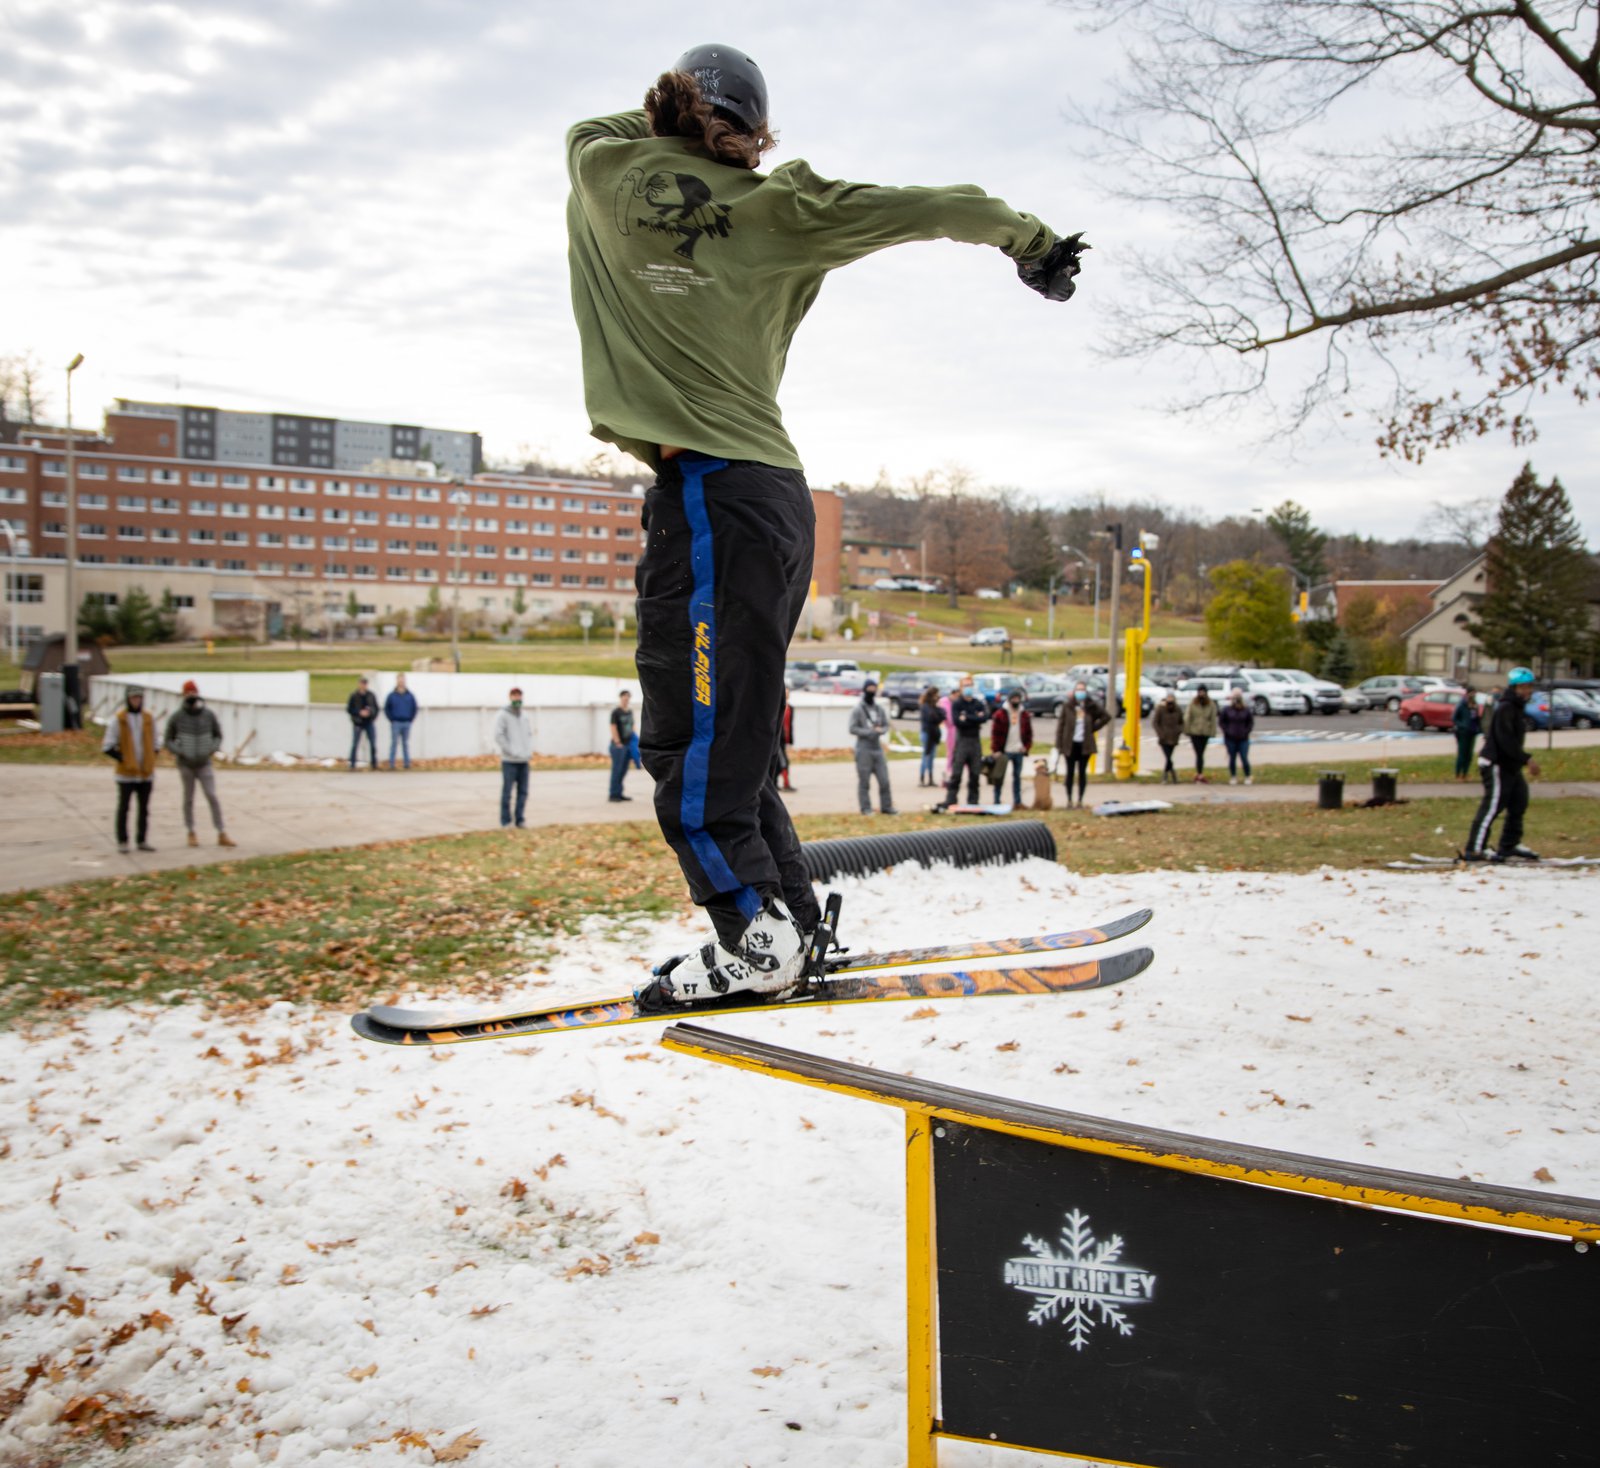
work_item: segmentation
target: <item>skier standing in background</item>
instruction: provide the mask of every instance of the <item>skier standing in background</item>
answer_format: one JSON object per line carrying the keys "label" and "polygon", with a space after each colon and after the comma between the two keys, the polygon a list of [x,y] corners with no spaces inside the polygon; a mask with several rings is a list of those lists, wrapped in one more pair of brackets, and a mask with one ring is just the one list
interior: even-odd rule
{"label": "skier standing in background", "polygon": [[[1478,762],[1485,793],[1473,820],[1463,858],[1470,861],[1539,860],[1538,854],[1522,844],[1524,818],[1530,796],[1525,771],[1537,777],[1540,769],[1524,749],[1527,701],[1532,691],[1533,673],[1526,667],[1514,667],[1508,675],[1505,691],[1493,707],[1485,731]],[[1505,819],[1497,849],[1490,851],[1488,846],[1492,825],[1503,811]]]}
{"label": "skier standing in background", "polygon": [[649,1000],[670,1003],[737,991],[781,993],[802,980],[807,935],[821,919],[793,828],[769,774],[780,716],[784,661],[813,573],[815,515],[799,459],[784,430],[776,397],[792,336],[830,270],[897,243],[941,237],[997,247],[1014,259],[1023,282],[1053,301],[1070,297],[1082,247],[974,188],[887,188],[825,180],[797,160],[763,175],[755,167],[773,145],[765,81],[756,62],[734,47],[704,44],[685,53],[648,91],[643,109],[581,123],[568,133],[570,264],[592,433],[653,466],[657,476],[644,505],[645,548],[638,567],[638,671],[646,703],[641,752],[656,782],[657,820],[716,933],[649,987]]}

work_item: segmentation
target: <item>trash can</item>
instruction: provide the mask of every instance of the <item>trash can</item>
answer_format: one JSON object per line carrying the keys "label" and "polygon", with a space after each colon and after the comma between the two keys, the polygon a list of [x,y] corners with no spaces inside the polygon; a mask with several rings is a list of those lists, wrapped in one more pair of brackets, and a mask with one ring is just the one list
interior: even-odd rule
{"label": "trash can", "polygon": [[1373,796],[1373,803],[1381,805],[1395,803],[1397,798],[1398,769],[1390,768],[1372,770]]}
{"label": "trash can", "polygon": [[62,673],[57,672],[46,672],[39,675],[36,690],[39,723],[42,732],[49,733],[62,732],[65,727],[65,703]]}
{"label": "trash can", "polygon": [[1319,778],[1318,807],[1324,810],[1342,810],[1344,777],[1342,771],[1322,771]]}

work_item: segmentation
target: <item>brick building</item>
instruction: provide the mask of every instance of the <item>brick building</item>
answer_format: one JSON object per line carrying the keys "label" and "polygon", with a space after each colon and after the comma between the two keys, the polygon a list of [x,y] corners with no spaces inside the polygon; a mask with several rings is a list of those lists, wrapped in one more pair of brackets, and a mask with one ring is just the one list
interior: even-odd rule
{"label": "brick building", "polygon": [[[189,635],[275,635],[291,620],[313,628],[340,619],[353,591],[364,623],[381,624],[420,610],[435,592],[448,606],[459,583],[462,612],[496,623],[515,616],[518,598],[534,620],[580,603],[633,615],[634,567],[641,550],[641,493],[602,482],[489,471],[450,480],[422,463],[412,473],[381,473],[187,456],[179,452],[184,421],[144,408],[108,412],[102,436],[75,435],[78,564],[77,593],[113,603],[135,585],[157,600],[168,590],[177,598]],[[0,514],[29,545],[29,559],[7,574],[6,608],[21,636],[65,626],[66,471],[63,434],[31,430],[16,444],[0,445]],[[839,556],[837,495],[819,491],[818,591],[836,592]]]}

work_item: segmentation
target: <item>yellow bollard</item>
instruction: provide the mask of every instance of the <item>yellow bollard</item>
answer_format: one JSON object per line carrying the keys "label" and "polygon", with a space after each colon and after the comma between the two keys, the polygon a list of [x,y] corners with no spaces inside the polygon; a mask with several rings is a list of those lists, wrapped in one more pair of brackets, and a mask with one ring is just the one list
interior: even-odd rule
{"label": "yellow bollard", "polygon": [[214,651],[214,645],[213,640],[208,638],[206,641],[205,646],[206,654],[209,656],[213,655]]}

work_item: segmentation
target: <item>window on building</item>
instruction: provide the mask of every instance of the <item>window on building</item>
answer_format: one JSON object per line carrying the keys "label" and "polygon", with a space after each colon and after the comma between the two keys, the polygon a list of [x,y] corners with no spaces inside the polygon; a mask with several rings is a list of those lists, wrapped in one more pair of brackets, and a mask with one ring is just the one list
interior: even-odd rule
{"label": "window on building", "polygon": [[310,563],[302,562],[295,562],[290,564],[290,570],[289,574],[292,576],[309,576],[313,573]]}
{"label": "window on building", "polygon": [[392,500],[409,500],[412,495],[411,487],[404,485],[389,485],[387,492],[388,498]]}
{"label": "window on building", "polygon": [[121,511],[133,511],[144,512],[147,507],[147,501],[145,497],[119,495],[117,499],[117,508]]}
{"label": "window on building", "polygon": [[390,554],[409,555],[412,548],[409,541],[398,539],[388,539],[385,545],[386,551]]}
{"label": "window on building", "polygon": [[550,573],[541,572],[532,574],[531,581],[534,586],[549,586],[553,584],[553,578]]}
{"label": "window on building", "polygon": [[328,507],[323,510],[323,519],[325,523],[350,523],[350,513],[342,508]]}
{"label": "window on building", "polygon": [[[282,521],[285,517],[285,507],[281,505],[256,505],[255,510],[256,519],[265,520]],[[292,508],[292,518],[311,518],[313,513],[308,507],[296,506]]]}
{"label": "window on building", "polygon": [[396,512],[390,511],[387,517],[387,523],[390,527],[409,528],[412,522],[411,514],[404,512]]}
{"label": "window on building", "polygon": [[617,578],[614,582],[615,589],[628,591],[632,591],[636,590],[635,582],[630,578]]}
{"label": "window on building", "polygon": [[326,562],[325,567],[326,574],[333,576],[345,576],[349,574],[348,564],[343,562]]}
{"label": "window on building", "polygon": [[22,488],[7,486],[0,486],[0,503],[17,504],[25,503],[27,497],[25,492]]}
{"label": "window on building", "polygon": [[611,507],[611,501],[603,501],[595,500],[590,502],[589,508],[592,513],[603,514],[607,513]]}
{"label": "window on building", "polygon": [[560,584],[565,587],[576,587],[580,585],[582,579],[579,575],[573,574],[562,574]]}
{"label": "window on building", "polygon": [[159,468],[151,470],[151,480],[156,483],[175,484],[180,482],[180,476],[178,471],[173,469]]}
{"label": "window on building", "polygon": [[418,568],[414,571],[414,579],[418,581],[424,581],[429,582],[437,580],[437,573],[435,569],[426,567]]}
{"label": "window on building", "polygon": [[498,553],[498,547],[491,544],[478,544],[474,546],[474,556],[481,559],[491,559],[496,557]]}
{"label": "window on building", "polygon": [[553,536],[556,532],[556,526],[554,522],[542,521],[534,521],[532,527],[532,533],[538,535]]}
{"label": "window on building", "polygon": [[46,459],[42,465],[42,471],[44,475],[58,477],[63,476],[65,472],[64,461],[57,459]]}
{"label": "window on building", "polygon": [[249,535],[245,531],[229,529],[222,533],[222,543],[232,545],[249,545]]}
{"label": "window on building", "polygon": [[583,553],[575,548],[567,548],[562,551],[560,559],[564,562],[581,562],[583,558]]}
{"label": "window on building", "polygon": [[632,553],[620,552],[615,554],[614,558],[616,565],[632,566],[635,562],[635,557]]}
{"label": "window on building", "polygon": [[495,585],[498,584],[498,577],[495,572],[488,570],[479,570],[473,579],[479,584]]}
{"label": "window on building", "polygon": [[357,482],[354,487],[355,496],[359,498],[378,498],[380,494],[380,485],[368,482]]}
{"label": "window on building", "polygon": [[[257,487],[263,491],[276,492],[282,492],[285,487],[284,477],[272,475],[258,476]],[[228,484],[228,477],[224,476],[224,484]]]}
{"label": "window on building", "polygon": [[508,572],[504,578],[505,584],[512,586],[522,586],[527,584],[527,578],[526,573],[516,572]]}
{"label": "window on building", "polygon": [[119,594],[115,592],[101,591],[85,592],[84,601],[90,606],[109,610],[119,605]]}
{"label": "window on building", "polygon": [[536,509],[545,509],[547,510],[555,508],[555,501],[552,496],[544,495],[536,495],[533,500],[533,507]]}
{"label": "window on building", "polygon": [[282,563],[277,561],[265,560],[257,562],[256,569],[258,574],[273,575],[282,574]]}
{"label": "window on building", "polygon": [[375,552],[378,548],[378,543],[375,537],[358,537],[353,540],[353,549],[358,552]]}
{"label": "window on building", "polygon": [[356,563],[352,574],[358,579],[375,579],[377,574],[376,566],[369,563]]}
{"label": "window on building", "polygon": [[562,502],[562,506],[563,510],[572,511],[582,511],[584,507],[584,503],[580,498],[572,497],[565,497]]}
{"label": "window on building", "polygon": [[588,535],[590,539],[603,540],[609,539],[610,535],[610,528],[606,526],[593,525],[588,528]]}
{"label": "window on building", "polygon": [[80,493],[78,497],[79,508],[90,509],[104,509],[108,507],[108,496],[101,494],[92,494]]}
{"label": "window on building", "polygon": [[189,505],[190,514],[211,516],[218,514],[218,506],[216,502],[204,500],[192,500]]}
{"label": "window on building", "polygon": [[314,493],[316,487],[314,481],[308,478],[290,478],[289,487],[291,493]]}
{"label": "window on building", "polygon": [[78,558],[83,564],[105,564],[107,558],[103,553],[95,552],[81,552]]}
{"label": "window on building", "polygon": [[67,499],[64,491],[47,490],[43,492],[41,498],[42,505],[47,508],[64,508]]}
{"label": "window on building", "polygon": [[603,551],[590,551],[585,558],[588,563],[593,564],[607,564],[610,558],[607,552]]}
{"label": "window on building", "polygon": [[118,467],[117,476],[118,482],[137,483],[147,482],[147,470],[141,466],[133,466],[123,465]]}
{"label": "window on building", "polygon": [[439,502],[441,498],[441,489],[434,487],[423,486],[416,489],[416,500],[423,502]]}
{"label": "window on building", "polygon": [[80,479],[103,480],[108,477],[108,469],[105,464],[90,462],[80,462],[75,467],[75,474]]}
{"label": "window on building", "polygon": [[323,538],[322,545],[324,550],[343,551],[349,549],[349,542],[347,537],[341,536],[328,536]]}
{"label": "window on building", "polygon": [[158,542],[177,542],[180,538],[180,534],[176,528],[168,526],[157,526],[151,533],[151,538]]}
{"label": "window on building", "polygon": [[504,549],[503,553],[506,558],[513,559],[528,559],[528,551],[526,547],[520,546],[511,546]]}
{"label": "window on building", "polygon": [[[349,497],[351,491],[349,482],[337,480],[329,480],[324,482],[323,491],[326,497]],[[296,483],[303,483],[310,484],[310,481],[296,481]]]}
{"label": "window on building", "polygon": [[43,603],[44,598],[44,576],[38,573],[15,572],[7,571],[6,576],[6,601],[15,604]]}
{"label": "window on building", "polygon": [[[288,519],[296,521],[311,521],[315,519],[315,512],[314,507],[299,505],[289,507]],[[258,508],[258,515],[265,513]]]}
{"label": "window on building", "polygon": [[221,569],[228,571],[234,571],[241,572],[247,570],[247,565],[245,561],[241,559],[223,559],[221,563]]}
{"label": "window on building", "polygon": [[21,457],[13,455],[0,455],[0,472],[21,472],[25,467],[25,462]]}
{"label": "window on building", "polygon": [[414,552],[419,555],[426,554],[437,554],[440,546],[437,541],[427,540],[429,541],[416,541],[413,546]]}
{"label": "window on building", "polygon": [[511,520],[504,523],[504,531],[509,534],[526,534],[528,530],[528,523],[521,520]]}
{"label": "window on building", "polygon": [[284,544],[284,537],[282,533],[276,532],[260,532],[257,537],[257,545],[261,547],[281,548]]}
{"label": "window on building", "polygon": [[134,566],[147,564],[147,558],[141,555],[133,554],[118,555],[117,564]]}
{"label": "window on building", "polygon": [[528,504],[528,496],[518,493],[511,493],[506,496],[506,505],[511,508],[526,508]]}
{"label": "window on building", "polygon": [[388,566],[385,572],[386,578],[392,580],[406,580],[410,574],[409,568],[401,566]]}
{"label": "window on building", "polygon": [[216,540],[216,533],[212,530],[208,529],[190,528],[188,535],[188,539],[191,544],[214,544]]}
{"label": "window on building", "polygon": [[498,528],[498,523],[495,519],[488,517],[478,517],[474,522],[474,527],[477,531],[485,533],[495,533]]}
{"label": "window on building", "polygon": [[442,522],[439,515],[428,513],[418,513],[415,519],[416,526],[420,528],[438,528]]}
{"label": "window on building", "polygon": [[58,521],[44,521],[41,527],[41,533],[45,536],[65,536],[65,523]]}
{"label": "window on building", "polygon": [[[216,487],[218,480],[215,471],[196,471],[190,470],[188,474],[188,483],[195,487]],[[244,478],[244,476],[227,476],[231,478]]]}
{"label": "window on building", "polygon": [[247,518],[249,514],[249,505],[241,502],[222,502],[221,507],[221,513],[224,518]]}
{"label": "window on building", "polygon": [[122,524],[118,526],[117,535],[118,540],[131,540],[142,541],[146,539],[146,531],[143,526]]}
{"label": "window on building", "polygon": [[315,537],[303,534],[290,534],[287,539],[290,547],[298,549],[315,549]]}
{"label": "window on building", "polygon": [[546,547],[534,547],[531,551],[531,555],[532,559],[542,561],[551,561],[555,559],[555,553],[553,549]]}
{"label": "window on building", "polygon": [[354,523],[366,525],[377,525],[380,521],[380,516],[378,511],[371,509],[363,508],[355,510],[353,515]]}
{"label": "window on building", "polygon": [[104,539],[107,535],[107,528],[104,523],[96,522],[80,522],[78,528],[78,534],[80,538],[91,539]]}
{"label": "window on building", "polygon": [[151,558],[151,563],[156,566],[161,567],[172,567],[176,566],[177,562],[175,557],[163,555],[159,555]]}
{"label": "window on building", "polygon": [[209,569],[213,567],[213,562],[211,558],[196,557],[190,559],[187,563],[189,566],[197,569]]}

